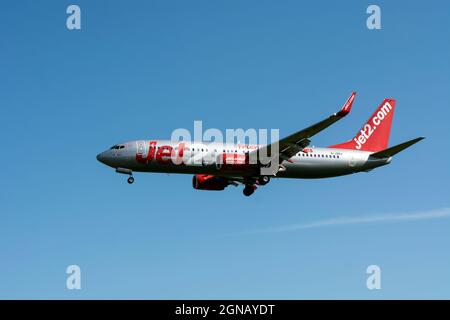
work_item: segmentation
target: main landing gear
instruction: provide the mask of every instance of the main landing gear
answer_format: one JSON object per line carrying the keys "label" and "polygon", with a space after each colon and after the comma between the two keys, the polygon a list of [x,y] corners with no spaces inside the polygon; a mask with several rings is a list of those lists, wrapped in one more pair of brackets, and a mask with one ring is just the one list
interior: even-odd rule
{"label": "main landing gear", "polygon": [[123,168],[116,168],[116,172],[118,173],[125,174],[129,175],[129,179],[128,177],[127,181],[130,185],[131,184],[134,182],[134,178],[132,174],[132,170],[131,169]]}
{"label": "main landing gear", "polygon": [[257,188],[257,185],[265,185],[270,182],[270,177],[268,176],[259,176],[259,177],[252,179],[246,181],[245,186],[243,190],[243,194],[248,197],[249,196],[250,196],[254,193]]}
{"label": "main landing gear", "polygon": [[260,176],[257,181],[259,185],[265,185],[270,182],[270,177],[268,176]]}
{"label": "main landing gear", "polygon": [[252,195],[257,188],[256,185],[246,185],[243,190],[243,194],[248,197],[248,196]]}

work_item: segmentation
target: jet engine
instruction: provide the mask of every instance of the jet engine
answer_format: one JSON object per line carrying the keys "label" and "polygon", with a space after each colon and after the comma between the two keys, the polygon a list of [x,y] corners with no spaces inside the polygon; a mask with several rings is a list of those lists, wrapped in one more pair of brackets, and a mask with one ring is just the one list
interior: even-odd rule
{"label": "jet engine", "polygon": [[231,183],[226,178],[214,176],[214,175],[201,174],[197,174],[193,176],[193,188],[199,190],[223,190]]}

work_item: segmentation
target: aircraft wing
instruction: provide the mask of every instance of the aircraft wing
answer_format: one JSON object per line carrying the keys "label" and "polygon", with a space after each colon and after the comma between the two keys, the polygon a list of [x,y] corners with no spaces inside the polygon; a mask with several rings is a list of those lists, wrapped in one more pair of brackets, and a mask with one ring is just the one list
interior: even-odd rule
{"label": "aircraft wing", "polygon": [[309,138],[320,132],[344,117],[350,112],[356,93],[357,92],[352,92],[351,96],[347,100],[341,109],[327,118],[313,125],[288,136],[274,143],[262,147],[250,153],[250,157],[257,157],[259,160],[261,155],[268,157],[276,157],[277,155],[272,155],[271,151],[276,143],[278,143],[278,156],[282,160],[287,160],[303,149],[308,146],[310,142]]}

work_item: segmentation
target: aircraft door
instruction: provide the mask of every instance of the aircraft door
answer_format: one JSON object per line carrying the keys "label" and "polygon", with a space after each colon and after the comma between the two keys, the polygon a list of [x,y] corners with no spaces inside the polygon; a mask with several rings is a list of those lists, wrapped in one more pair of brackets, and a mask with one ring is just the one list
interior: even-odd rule
{"label": "aircraft door", "polygon": [[137,156],[141,156],[142,158],[146,158],[147,154],[147,147],[145,143],[145,141],[137,141],[137,149],[136,153]]}

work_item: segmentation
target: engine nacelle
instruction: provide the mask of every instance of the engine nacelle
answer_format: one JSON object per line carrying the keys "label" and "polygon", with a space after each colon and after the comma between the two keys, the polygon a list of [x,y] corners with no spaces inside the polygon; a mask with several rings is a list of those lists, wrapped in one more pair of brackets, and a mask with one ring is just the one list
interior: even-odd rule
{"label": "engine nacelle", "polygon": [[223,190],[230,184],[228,180],[226,178],[214,176],[215,175],[200,174],[198,174],[193,176],[193,188],[199,190]]}

